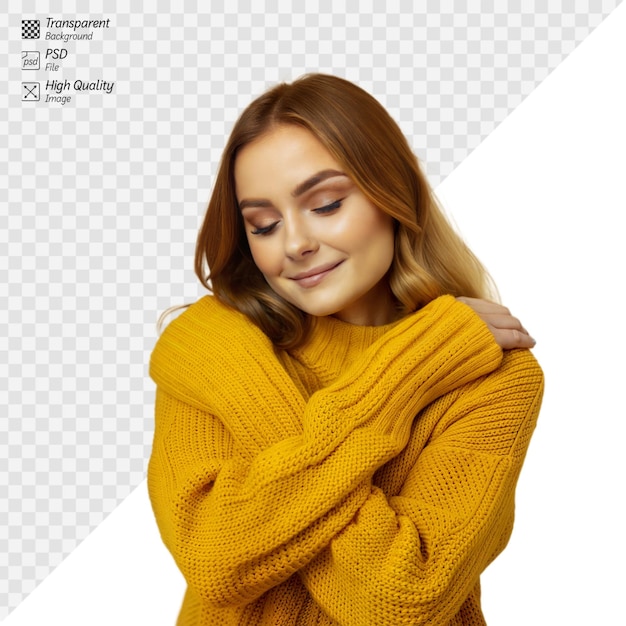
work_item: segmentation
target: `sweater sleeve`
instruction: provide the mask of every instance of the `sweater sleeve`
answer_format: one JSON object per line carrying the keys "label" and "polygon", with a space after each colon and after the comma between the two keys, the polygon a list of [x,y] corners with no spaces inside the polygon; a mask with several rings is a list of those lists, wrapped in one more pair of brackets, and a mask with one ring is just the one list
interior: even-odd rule
{"label": "sweater sleeve", "polygon": [[452,392],[449,398],[440,400],[417,418],[436,424],[429,442],[422,451],[398,494],[390,496],[373,486],[357,515],[300,574],[310,593],[327,614],[343,626],[413,624],[448,625],[476,584],[482,571],[504,548],[512,531],[514,508],[514,490],[531,435],[536,423],[543,391],[543,374],[529,351],[507,352],[503,365],[495,372]]}
{"label": "sweater sleeve", "polygon": [[[503,355],[485,326],[470,309],[451,298],[441,298],[385,334],[333,384],[315,393],[305,403],[274,368],[269,350],[262,360],[254,349],[249,359],[222,349],[219,355],[220,372],[227,371],[232,391],[222,390],[213,374],[194,363],[176,335],[154,352],[150,371],[157,384],[156,429],[148,476],[151,499],[162,537],[188,582],[205,601],[224,606],[247,604],[310,563],[349,525],[358,511],[372,500],[372,474],[401,451],[407,443],[414,415],[436,398],[497,368]],[[198,379],[194,385],[179,384],[176,375],[183,366]],[[271,387],[270,401],[249,387],[252,379],[255,389]],[[296,422],[301,430],[293,434]]]}

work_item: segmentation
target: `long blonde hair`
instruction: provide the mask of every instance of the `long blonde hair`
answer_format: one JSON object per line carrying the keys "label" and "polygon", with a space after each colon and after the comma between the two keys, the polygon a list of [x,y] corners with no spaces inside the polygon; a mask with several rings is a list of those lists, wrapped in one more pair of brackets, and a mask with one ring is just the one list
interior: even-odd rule
{"label": "long blonde hair", "polygon": [[495,296],[491,279],[484,268],[446,219],[400,128],[376,99],[350,81],[330,75],[309,74],[294,81],[277,85],[252,102],[236,122],[224,151],[211,199],[198,237],[195,255],[195,271],[202,284],[224,303],[243,313],[264,331],[278,347],[289,349],[301,344],[305,339],[310,326],[309,316],[276,294],[253,262],[235,192],[234,166],[239,150],[278,125],[294,125],[307,129],[320,141],[370,201],[395,220],[395,256],[389,271],[389,285],[403,313],[413,312],[443,294],[484,298]]}

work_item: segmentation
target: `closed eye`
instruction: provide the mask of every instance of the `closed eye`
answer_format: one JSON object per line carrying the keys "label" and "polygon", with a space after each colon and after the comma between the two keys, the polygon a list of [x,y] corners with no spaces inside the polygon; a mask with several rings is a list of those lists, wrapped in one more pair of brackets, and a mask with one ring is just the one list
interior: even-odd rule
{"label": "closed eye", "polygon": [[330,213],[340,208],[342,203],[343,199],[334,202],[328,205],[319,208],[313,209],[313,212],[320,214],[325,214]]}
{"label": "closed eye", "polygon": [[251,234],[256,235],[265,235],[271,233],[272,230],[277,226],[278,222],[276,222],[264,227],[258,227],[251,231]]}
{"label": "closed eye", "polygon": [[[324,215],[333,213],[341,207],[343,200],[344,199],[340,199],[336,201],[324,206],[313,209],[311,211],[317,214]],[[250,231],[252,235],[267,235],[271,233],[275,229],[279,222],[275,222],[264,227],[257,227]]]}

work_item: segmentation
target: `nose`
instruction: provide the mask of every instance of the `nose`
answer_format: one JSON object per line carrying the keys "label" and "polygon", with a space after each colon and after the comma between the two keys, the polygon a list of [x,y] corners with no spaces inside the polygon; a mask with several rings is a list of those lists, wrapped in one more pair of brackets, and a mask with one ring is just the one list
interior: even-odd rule
{"label": "nose", "polygon": [[314,253],[319,249],[319,243],[316,237],[306,225],[306,220],[299,216],[291,219],[285,219],[284,231],[285,233],[285,253],[290,259],[297,260]]}

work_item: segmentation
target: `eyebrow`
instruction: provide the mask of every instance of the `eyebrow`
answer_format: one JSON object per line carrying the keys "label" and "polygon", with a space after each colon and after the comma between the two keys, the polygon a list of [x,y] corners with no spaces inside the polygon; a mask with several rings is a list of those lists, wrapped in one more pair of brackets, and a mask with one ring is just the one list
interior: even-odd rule
{"label": "eyebrow", "polygon": [[[327,169],[316,173],[304,181],[298,184],[291,193],[292,197],[296,198],[302,195],[317,185],[329,178],[340,176],[347,176],[344,172],[332,169]],[[259,200],[253,199],[249,200],[245,199],[239,203],[239,209],[242,210],[249,207],[266,207],[272,204],[266,200]]]}
{"label": "eyebrow", "polygon": [[345,173],[331,169],[326,169],[315,174],[298,185],[296,187],[292,192],[292,197],[299,197],[318,184],[329,178],[337,176],[345,176]]}

